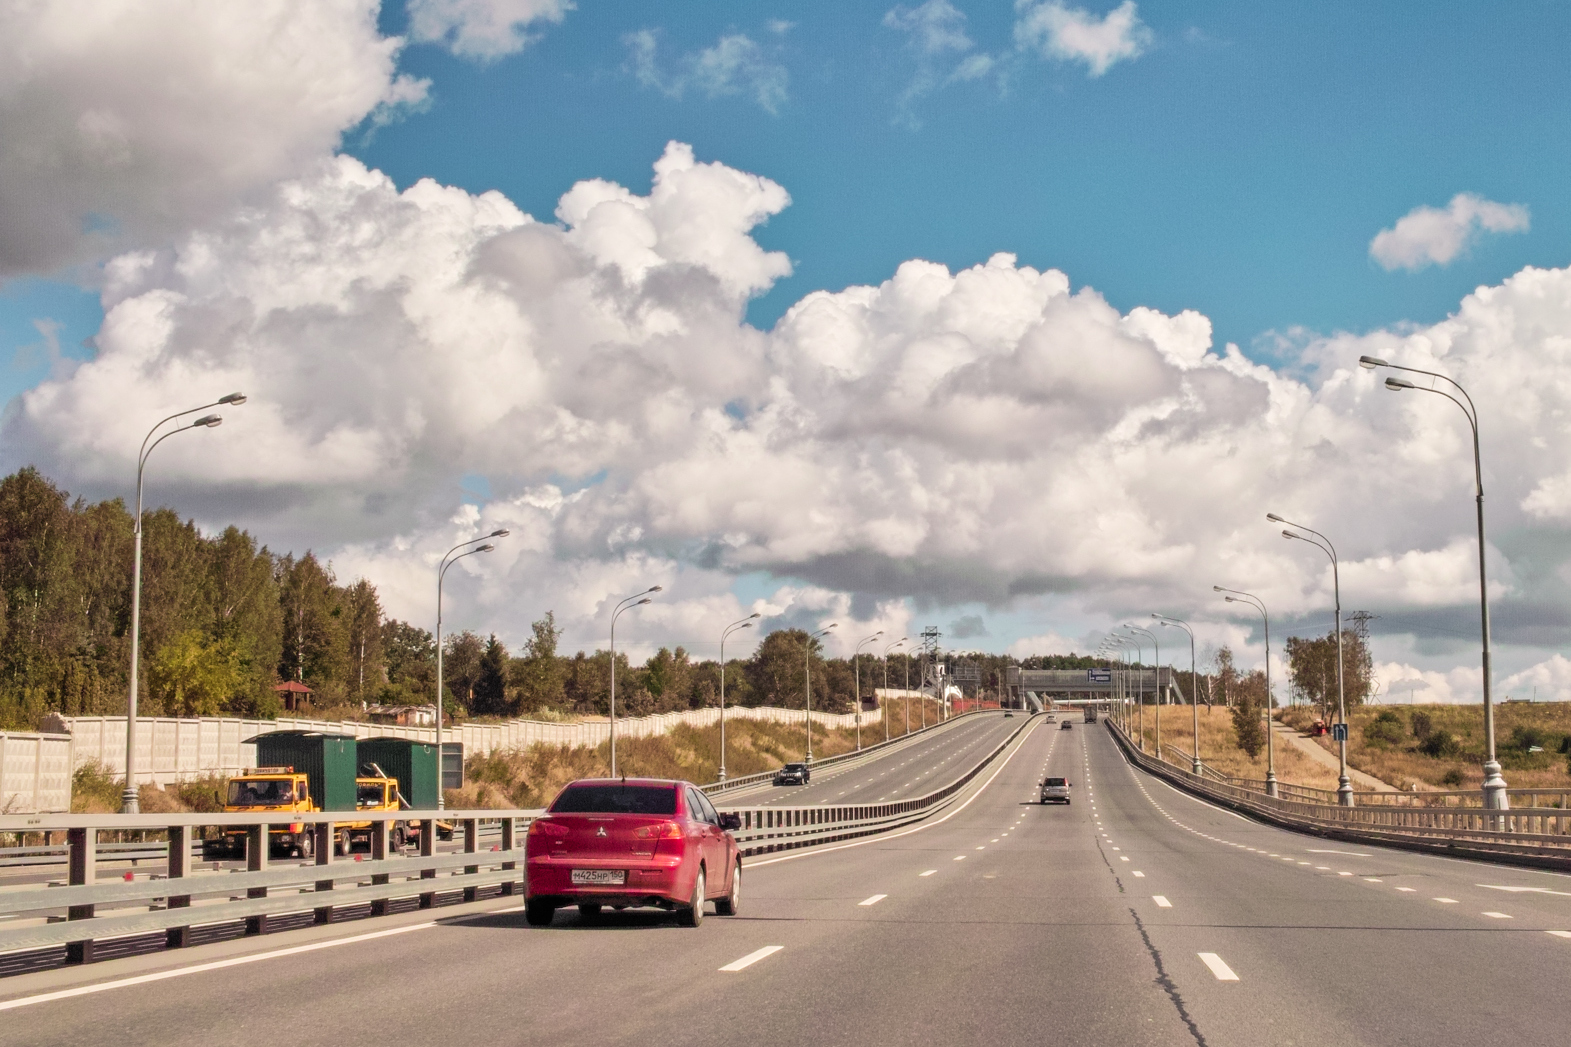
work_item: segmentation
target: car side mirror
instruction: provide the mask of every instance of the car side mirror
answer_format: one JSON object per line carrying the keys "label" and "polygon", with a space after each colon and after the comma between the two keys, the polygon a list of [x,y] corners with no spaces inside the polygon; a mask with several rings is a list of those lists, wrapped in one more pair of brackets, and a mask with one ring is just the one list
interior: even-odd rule
{"label": "car side mirror", "polygon": [[722,829],[728,831],[733,831],[740,830],[742,826],[742,819],[740,814],[736,813],[719,813],[719,824]]}

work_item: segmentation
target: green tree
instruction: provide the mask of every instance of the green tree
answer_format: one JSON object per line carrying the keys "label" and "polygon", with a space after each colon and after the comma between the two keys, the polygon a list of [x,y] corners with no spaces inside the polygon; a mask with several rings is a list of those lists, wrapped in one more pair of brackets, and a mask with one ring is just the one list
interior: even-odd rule
{"label": "green tree", "polygon": [[751,692],[748,696],[751,703],[789,708],[804,708],[806,680],[804,661],[811,673],[814,707],[824,709],[823,699],[829,694],[825,663],[821,655],[822,646],[818,640],[809,641],[809,633],[798,629],[787,629],[770,632],[759,645],[748,665],[747,672]]}
{"label": "green tree", "polygon": [[381,626],[381,645],[384,652],[386,684],[378,691],[378,700],[384,704],[432,704],[435,700],[436,650],[434,638],[431,632],[400,620],[387,620]]}
{"label": "green tree", "polygon": [[509,657],[506,647],[499,641],[495,634],[491,634],[480,655],[477,675],[474,683],[470,711],[475,715],[498,716],[509,716],[516,712],[507,694],[507,681]]}
{"label": "green tree", "polygon": [[165,715],[189,717],[217,715],[227,710],[232,697],[243,685],[247,674],[244,661],[234,642],[227,639],[209,639],[198,629],[190,629],[168,641],[148,663],[148,687]]}
{"label": "green tree", "polygon": [[367,701],[371,695],[379,692],[385,681],[381,607],[375,587],[366,579],[359,579],[344,592],[345,618],[345,633],[350,664],[349,695],[357,701]]}
{"label": "green tree", "polygon": [[468,630],[447,636],[443,644],[444,710],[450,703],[466,712],[474,708],[475,687],[480,678],[482,655],[484,651],[484,644],[476,634]]}
{"label": "green tree", "polygon": [[517,692],[519,706],[524,711],[543,708],[559,708],[564,704],[567,667],[557,653],[561,631],[556,627],[553,612],[548,611],[544,617],[532,623],[532,636],[527,642],[524,656],[514,659],[509,670],[510,682]]}
{"label": "green tree", "polygon": [[298,559],[288,555],[278,562],[277,572],[279,581],[283,636],[282,653],[278,667],[278,677],[305,682],[317,692],[319,704],[329,704],[346,698],[351,665],[343,591],[337,586],[330,570],[322,565],[311,552]]}

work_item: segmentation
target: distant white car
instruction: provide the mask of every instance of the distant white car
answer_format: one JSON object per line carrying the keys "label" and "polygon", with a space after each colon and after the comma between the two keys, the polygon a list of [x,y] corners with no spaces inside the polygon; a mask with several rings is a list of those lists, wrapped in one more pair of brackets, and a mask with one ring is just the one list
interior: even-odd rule
{"label": "distant white car", "polygon": [[1040,803],[1071,803],[1070,789],[1072,784],[1065,778],[1061,777],[1047,777],[1041,784]]}

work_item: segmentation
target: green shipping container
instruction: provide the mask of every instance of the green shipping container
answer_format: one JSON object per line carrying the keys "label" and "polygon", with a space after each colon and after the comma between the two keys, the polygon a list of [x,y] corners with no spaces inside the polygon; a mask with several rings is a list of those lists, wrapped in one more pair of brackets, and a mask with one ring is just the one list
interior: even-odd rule
{"label": "green shipping container", "polygon": [[429,810],[437,806],[437,762],[435,745],[397,737],[375,737],[358,742],[359,759],[363,765],[374,763],[388,776],[397,780],[402,797],[414,808]]}
{"label": "green shipping container", "polygon": [[322,811],[352,811],[356,809],[356,778],[359,762],[356,738],[351,735],[301,731],[276,731],[246,740],[256,745],[258,767],[287,766],[307,775],[313,801]]}

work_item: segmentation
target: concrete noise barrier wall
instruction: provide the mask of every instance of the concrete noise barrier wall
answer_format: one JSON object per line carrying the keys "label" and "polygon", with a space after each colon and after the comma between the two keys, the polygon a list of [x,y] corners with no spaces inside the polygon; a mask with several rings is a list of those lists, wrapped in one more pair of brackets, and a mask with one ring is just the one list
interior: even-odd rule
{"label": "concrete noise barrier wall", "polygon": [[0,814],[56,813],[70,811],[73,764],[73,740],[70,734],[51,734],[0,732]]}
{"label": "concrete noise barrier wall", "polygon": [[[335,722],[281,717],[275,721],[203,716],[199,718],[139,718],[137,734],[137,782],[162,784],[215,774],[235,774],[256,765],[255,747],[243,741],[260,733],[283,730],[328,731],[366,737],[397,737],[430,743],[436,741],[435,727],[413,727],[350,721]],[[462,742],[466,755],[525,749],[533,745],[597,746],[609,740],[610,724],[605,720],[568,723],[514,720],[499,724],[462,724],[443,728],[443,742]],[[58,810],[68,809],[70,771],[94,761],[112,775],[125,774],[126,717],[51,717],[52,725],[66,733],[65,803]],[[720,709],[706,708],[616,720],[618,738],[649,737],[666,733],[677,725],[705,727],[719,723]],[[805,715],[800,711],[768,707],[726,709],[727,719],[742,718],[783,723],[801,723]],[[857,715],[813,712],[815,727],[832,729],[855,727]],[[882,722],[878,709],[861,713],[863,727]]]}

